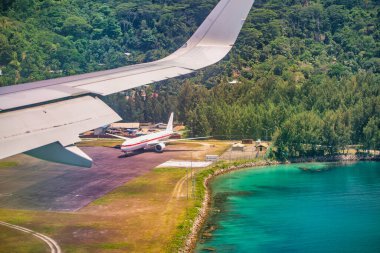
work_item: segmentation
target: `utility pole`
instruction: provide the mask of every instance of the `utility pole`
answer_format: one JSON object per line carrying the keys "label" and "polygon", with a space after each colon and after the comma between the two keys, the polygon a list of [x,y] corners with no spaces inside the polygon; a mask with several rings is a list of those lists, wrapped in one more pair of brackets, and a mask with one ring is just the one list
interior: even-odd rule
{"label": "utility pole", "polygon": [[187,198],[188,201],[189,197],[188,182],[189,177],[188,174],[188,169],[186,166],[186,186]]}
{"label": "utility pole", "polygon": [[266,135],[265,140],[266,141],[268,142],[269,141],[268,136],[268,130],[274,130],[274,127],[267,127],[263,128],[265,131],[265,137]]}
{"label": "utility pole", "polygon": [[192,164],[193,160],[193,154],[191,151],[191,170],[192,186],[192,195],[195,200],[195,185],[194,172]]}

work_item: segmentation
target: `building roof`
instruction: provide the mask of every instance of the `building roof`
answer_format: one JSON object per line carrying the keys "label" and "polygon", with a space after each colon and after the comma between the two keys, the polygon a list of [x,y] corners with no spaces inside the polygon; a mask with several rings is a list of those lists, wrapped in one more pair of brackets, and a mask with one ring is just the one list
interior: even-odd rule
{"label": "building roof", "polygon": [[262,147],[267,148],[270,146],[266,143],[261,143],[255,147]]}
{"label": "building roof", "polygon": [[182,131],[186,129],[186,127],[182,125],[178,125],[180,126],[175,126],[174,129],[174,131]]}
{"label": "building roof", "polygon": [[109,128],[113,128],[130,129],[136,129],[140,128],[140,123],[113,123],[109,126]]}

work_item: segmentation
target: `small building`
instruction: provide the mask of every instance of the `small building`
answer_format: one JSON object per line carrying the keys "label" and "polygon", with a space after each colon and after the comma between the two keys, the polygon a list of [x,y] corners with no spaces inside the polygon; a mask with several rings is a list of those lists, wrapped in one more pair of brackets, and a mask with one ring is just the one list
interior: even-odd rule
{"label": "small building", "polygon": [[243,139],[242,142],[242,144],[253,144],[253,139]]}
{"label": "small building", "polygon": [[1,68],[0,71],[0,76],[4,75],[3,74]]}
{"label": "small building", "polygon": [[218,155],[206,155],[206,161],[213,162],[214,162],[218,161],[219,157]]}
{"label": "small building", "polygon": [[181,134],[177,133],[173,133],[169,138],[170,139],[181,139],[182,138]]}
{"label": "small building", "polygon": [[152,123],[150,122],[141,122],[140,125],[140,127],[144,128],[148,127],[148,128],[152,126]]}
{"label": "small building", "polygon": [[256,145],[256,150],[260,152],[266,152],[268,148],[268,144],[264,143],[260,143],[259,145]]}
{"label": "small building", "polygon": [[112,123],[108,128],[109,130],[113,130],[126,131],[129,129],[139,129],[140,127],[140,123]]}
{"label": "small building", "polygon": [[106,129],[108,128],[104,127],[99,127],[101,128],[94,129],[93,135],[94,134],[96,136],[102,135],[106,134]]}
{"label": "small building", "polygon": [[146,92],[143,88],[140,92],[140,95],[143,99],[145,101],[147,96]]}
{"label": "small building", "polygon": [[233,144],[232,149],[232,151],[244,151],[245,149],[245,145],[241,144]]}
{"label": "small building", "polygon": [[180,131],[185,131],[186,127],[183,125],[179,125],[175,126],[173,130],[177,132]]}
{"label": "small building", "polygon": [[89,136],[93,136],[94,135],[94,131],[92,130],[88,131],[87,131],[83,133],[82,132],[79,136],[82,138],[85,138]]}
{"label": "small building", "polygon": [[163,123],[157,123],[159,124],[155,124],[153,127],[157,129],[166,129],[167,128],[167,124]]}
{"label": "small building", "polygon": [[235,84],[240,83],[238,80],[234,79],[234,80],[227,82],[230,84]]}

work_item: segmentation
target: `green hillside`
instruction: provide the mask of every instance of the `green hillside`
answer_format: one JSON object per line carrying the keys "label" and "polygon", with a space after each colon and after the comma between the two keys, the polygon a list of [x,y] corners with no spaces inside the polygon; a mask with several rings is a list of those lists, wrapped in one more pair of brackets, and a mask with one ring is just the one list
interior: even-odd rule
{"label": "green hillside", "polygon": [[[0,7],[0,68],[4,74],[0,79],[1,86],[81,73],[112,68],[137,63],[154,60],[166,55],[173,51],[186,40],[200,23],[217,1],[195,1],[191,0],[181,1],[145,1],[137,0],[123,1],[53,0],[2,0]],[[130,57],[124,54],[131,53]]]}
{"label": "green hillside", "polygon": [[[334,153],[350,144],[362,144],[367,148],[380,148],[380,28],[380,3],[375,0],[321,0],[317,1],[297,0],[279,0],[263,1],[257,0],[235,47],[225,60],[185,78],[170,80],[139,89],[110,96],[104,99],[126,120],[165,121],[172,110],[191,128],[194,135],[213,135],[222,138],[248,138],[275,139],[279,156],[290,155],[317,154],[322,150],[327,153]],[[6,0],[2,2],[0,22],[0,68],[3,74],[0,78],[1,86],[105,69],[157,59],[169,54],[184,43],[217,2],[217,0],[170,0],[123,1],[49,0]]]}

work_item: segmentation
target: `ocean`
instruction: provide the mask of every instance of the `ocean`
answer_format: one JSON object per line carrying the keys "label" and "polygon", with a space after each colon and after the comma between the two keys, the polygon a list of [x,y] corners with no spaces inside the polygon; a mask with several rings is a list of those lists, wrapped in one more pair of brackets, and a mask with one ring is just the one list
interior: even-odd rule
{"label": "ocean", "polygon": [[213,202],[210,216],[198,241],[196,252],[236,252],[283,253],[288,252],[297,253],[332,252],[336,253],[347,252],[373,253],[380,252],[380,162],[357,162],[355,163],[317,163],[284,165],[242,170],[218,177],[211,182]]}

